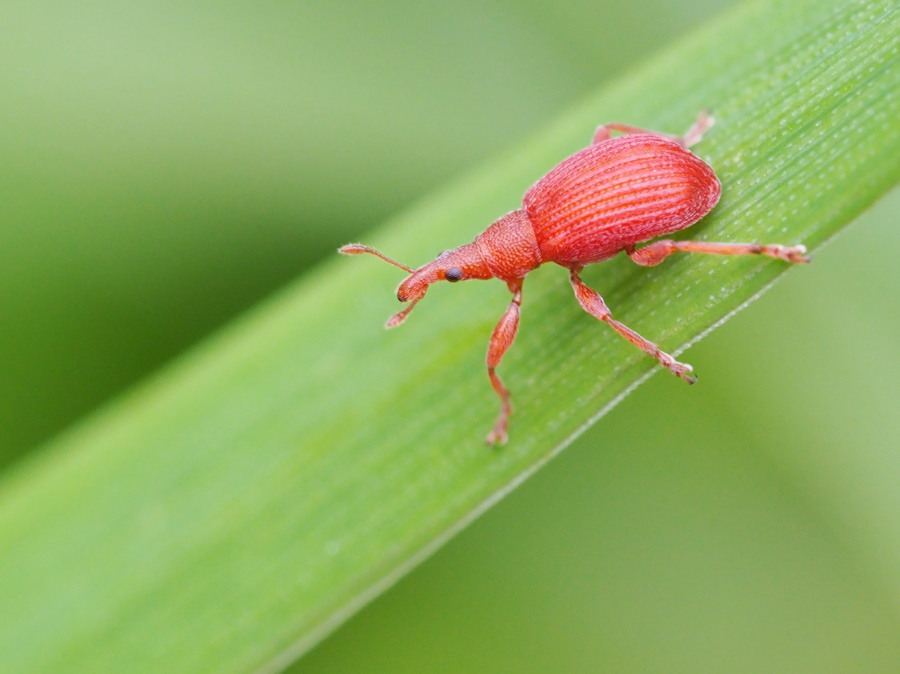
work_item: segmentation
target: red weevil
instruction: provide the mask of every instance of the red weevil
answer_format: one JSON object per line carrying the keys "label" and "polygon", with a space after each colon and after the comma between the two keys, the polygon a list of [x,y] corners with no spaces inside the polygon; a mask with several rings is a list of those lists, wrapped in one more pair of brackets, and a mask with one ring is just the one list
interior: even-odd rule
{"label": "red weevil", "polygon": [[[614,318],[600,295],[584,283],[578,274],[584,266],[608,259],[623,250],[637,265],[654,266],[676,251],[727,255],[758,254],[791,262],[808,262],[805,246],[698,242],[662,239],[636,249],[636,244],[690,227],[708,213],[720,199],[720,184],[712,168],[688,150],[715,121],[704,112],[682,138],[617,123],[598,127],[591,145],[566,159],[524,193],[523,206],[492,223],[474,242],[443,253],[433,261],[414,270],[363,244],[350,244],[338,249],[342,254],[372,254],[410,273],[397,289],[397,298],[410,304],[389,319],[386,327],[398,326],[435,281],[498,278],[506,283],[514,298],[491,335],[486,361],[489,378],[501,401],[501,411],[486,441],[490,444],[506,442],[511,405],[509,392],[495,371],[517,334],[524,276],[542,264],[552,262],[569,269],[570,281],[580,305],[680,378],[693,384],[692,369]],[[624,134],[611,138],[613,130]]]}

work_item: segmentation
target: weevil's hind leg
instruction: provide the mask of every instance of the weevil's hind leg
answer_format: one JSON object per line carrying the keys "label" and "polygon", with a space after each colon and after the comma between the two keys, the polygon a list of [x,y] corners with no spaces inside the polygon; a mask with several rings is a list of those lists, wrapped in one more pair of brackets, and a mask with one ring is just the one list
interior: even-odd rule
{"label": "weevil's hind leg", "polygon": [[698,118],[695,122],[680,140],[683,145],[688,148],[700,142],[705,132],[714,125],[715,120],[705,109],[700,111]]}
{"label": "weevil's hind leg", "polygon": [[612,318],[611,313],[600,295],[584,283],[579,275],[580,268],[571,268],[570,273],[570,280],[578,300],[585,311],[606,323],[627,340],[654,358],[663,366],[680,378],[690,383],[694,383],[697,379],[689,374],[693,369],[690,365],[679,362],[667,353],[662,351],[656,344],[646,339],[630,328]]}
{"label": "weevil's hind leg", "polygon": [[690,147],[702,140],[703,135],[715,122],[714,118],[710,116],[706,110],[701,110],[697,120],[686,133],[683,137],[652,131],[624,124],[612,123],[598,127],[593,138],[593,145],[609,139],[613,130],[625,134],[648,134],[660,136],[673,140],[686,147]]}
{"label": "weevil's hind leg", "polygon": [[626,251],[630,258],[636,263],[643,266],[654,266],[660,263],[670,255],[676,252],[691,252],[722,255],[761,255],[794,263],[808,263],[811,259],[805,255],[807,251],[804,245],[792,246],[786,246],[778,244],[718,243],[707,242],[677,241],[665,239],[654,242],[636,250],[632,249]]}
{"label": "weevil's hind leg", "polygon": [[592,144],[596,144],[608,140],[611,136],[612,130],[618,126],[614,124],[608,124],[606,125],[602,125],[597,128],[592,139]]}
{"label": "weevil's hind leg", "polygon": [[501,409],[493,428],[486,438],[487,443],[492,445],[505,443],[507,439],[508,420],[512,410],[509,391],[505,386],[495,371],[504,355],[514,340],[518,329],[522,294],[522,279],[507,283],[513,294],[513,299],[492,333],[486,359],[488,372],[491,383],[501,400]]}

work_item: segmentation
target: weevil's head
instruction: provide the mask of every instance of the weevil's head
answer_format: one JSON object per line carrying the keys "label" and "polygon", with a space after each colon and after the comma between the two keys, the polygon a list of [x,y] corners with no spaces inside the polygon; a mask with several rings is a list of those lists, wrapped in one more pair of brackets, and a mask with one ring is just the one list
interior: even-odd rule
{"label": "weevil's head", "polygon": [[443,251],[434,261],[416,269],[405,266],[389,258],[372,248],[357,243],[342,247],[339,252],[346,254],[370,253],[388,262],[409,272],[409,276],[401,282],[397,289],[398,301],[409,303],[406,307],[388,320],[387,327],[394,327],[402,323],[418,301],[424,297],[430,285],[439,281],[455,282],[472,278],[487,279],[492,277],[474,242],[452,250]]}

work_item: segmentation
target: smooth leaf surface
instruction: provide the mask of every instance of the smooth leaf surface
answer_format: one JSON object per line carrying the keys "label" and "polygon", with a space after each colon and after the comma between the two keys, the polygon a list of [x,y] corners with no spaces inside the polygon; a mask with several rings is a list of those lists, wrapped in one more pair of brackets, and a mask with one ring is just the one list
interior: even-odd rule
{"label": "smooth leaf surface", "polygon": [[[397,305],[391,294],[399,274],[374,260],[341,260],[327,264],[147,384],[45,449],[41,456],[5,477],[0,497],[0,577],[4,619],[0,648],[11,671],[239,671],[280,668],[554,453],[656,368],[652,362],[578,309],[562,269],[543,268],[526,281],[521,333],[501,368],[517,405],[508,446],[488,451],[481,441],[497,409],[482,367],[487,337],[509,298],[499,283],[436,287],[400,330],[385,332],[379,327]],[[468,241],[497,216],[516,206],[525,188],[563,157],[585,145],[598,122],[618,121],[680,133],[703,107],[712,107],[719,122],[696,151],[717,169],[725,191],[715,213],[684,235],[709,240],[820,244],[899,180],[900,135],[898,120],[897,11],[891,2],[754,3],[722,19],[599,94],[521,148],[412,210],[368,241],[408,264],[421,264],[443,249]],[[620,259],[586,271],[585,280],[600,290],[618,318],[673,351],[693,340],[760,292],[787,266],[770,260],[682,256],[648,271]]]}

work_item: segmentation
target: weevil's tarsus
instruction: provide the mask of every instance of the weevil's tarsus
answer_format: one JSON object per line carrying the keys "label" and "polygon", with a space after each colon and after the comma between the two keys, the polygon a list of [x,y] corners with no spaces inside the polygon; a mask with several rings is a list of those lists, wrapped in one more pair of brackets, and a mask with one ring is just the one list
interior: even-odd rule
{"label": "weevil's tarsus", "polygon": [[626,249],[628,256],[636,263],[643,266],[654,266],[660,263],[670,255],[676,252],[689,252],[722,255],[760,255],[793,263],[808,263],[811,259],[806,255],[807,251],[804,245],[788,246],[777,244],[720,243],[687,241],[677,241],[666,239],[653,242],[639,249]]}
{"label": "weevil's tarsus", "polygon": [[486,441],[489,445],[504,444],[507,439],[508,420],[512,410],[509,391],[495,371],[504,355],[515,339],[519,325],[520,309],[522,298],[522,278],[508,282],[508,286],[513,295],[511,303],[492,332],[486,359],[488,374],[492,385],[501,400],[501,409],[493,428],[487,436]]}
{"label": "weevil's tarsus", "polygon": [[612,318],[611,313],[601,296],[595,291],[586,285],[579,276],[580,268],[576,267],[570,270],[570,280],[577,299],[586,312],[605,322],[628,341],[656,359],[663,366],[680,378],[691,384],[696,382],[696,378],[690,374],[693,369],[690,365],[677,361],[669,354],[661,350],[659,346],[643,337],[632,329]]}

